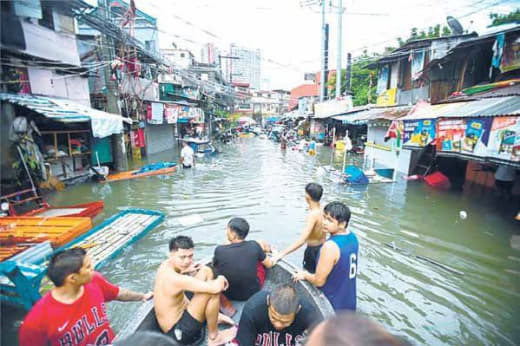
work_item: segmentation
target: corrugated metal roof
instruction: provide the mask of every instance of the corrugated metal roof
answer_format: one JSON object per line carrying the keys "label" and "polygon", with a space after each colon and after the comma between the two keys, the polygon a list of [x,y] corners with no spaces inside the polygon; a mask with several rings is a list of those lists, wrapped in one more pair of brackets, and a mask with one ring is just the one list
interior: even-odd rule
{"label": "corrugated metal roof", "polygon": [[64,109],[58,106],[49,98],[30,95],[16,94],[0,93],[0,100],[5,101],[25,107],[26,107],[46,117],[57,121],[70,123],[75,122],[86,122],[90,121],[89,116],[79,113],[75,110]]}
{"label": "corrugated metal roof", "polygon": [[392,107],[378,108],[366,109],[363,111],[359,111],[353,114],[351,113],[343,115],[332,117],[336,120],[342,121],[342,123],[347,124],[364,124],[371,120],[381,119],[392,120],[405,116],[409,112],[412,107],[410,106],[401,106],[397,107]]}
{"label": "corrugated metal roof", "polygon": [[461,102],[433,105],[426,104],[418,105],[406,116],[400,119],[403,120],[425,119],[458,117],[484,117],[516,115],[520,115],[520,96],[509,96],[505,97],[489,98],[472,101]]}
{"label": "corrugated metal roof", "polygon": [[123,130],[123,122],[132,123],[131,119],[122,117],[122,116],[105,112],[78,104],[66,99],[61,99],[41,96],[17,94],[0,93],[0,100],[19,105],[27,108],[50,119],[66,123],[91,122],[91,127],[94,136],[100,138],[113,134],[121,133]]}

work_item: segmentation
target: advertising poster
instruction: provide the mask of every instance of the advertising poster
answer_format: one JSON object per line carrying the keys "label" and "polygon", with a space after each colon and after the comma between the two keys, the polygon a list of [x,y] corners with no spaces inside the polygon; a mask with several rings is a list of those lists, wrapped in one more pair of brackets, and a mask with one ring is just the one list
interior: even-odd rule
{"label": "advertising poster", "polygon": [[466,118],[466,129],[464,134],[464,138],[462,142],[462,148],[461,153],[468,154],[483,157],[487,156],[488,152],[488,146],[490,134],[491,126],[493,119],[488,117],[486,118]]}
{"label": "advertising poster", "polygon": [[435,119],[426,119],[424,120],[412,120],[404,121],[404,136],[403,145],[406,146],[423,147],[435,139]]}
{"label": "advertising poster", "polygon": [[165,104],[164,115],[164,117],[167,124],[173,124],[177,123],[180,106],[176,105]]}
{"label": "advertising poster", "polygon": [[494,117],[491,129],[488,147],[488,157],[519,162],[520,162],[520,117],[517,116],[513,117]]}
{"label": "advertising poster", "polygon": [[437,147],[437,151],[450,152],[460,152],[465,134],[466,130],[466,123],[465,119],[451,119],[449,120],[442,120],[438,121],[437,130],[437,136],[438,140],[436,145]]}

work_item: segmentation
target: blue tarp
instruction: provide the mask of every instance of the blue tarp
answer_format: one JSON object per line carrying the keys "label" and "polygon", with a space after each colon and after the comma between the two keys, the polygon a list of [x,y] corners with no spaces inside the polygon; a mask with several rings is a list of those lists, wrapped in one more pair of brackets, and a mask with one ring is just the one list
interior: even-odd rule
{"label": "blue tarp", "polygon": [[346,165],[344,172],[346,176],[345,181],[350,184],[362,185],[366,185],[370,183],[368,179],[360,168],[357,167],[352,165],[348,165],[347,167]]}
{"label": "blue tarp", "polygon": [[174,162],[158,162],[160,163],[150,164],[146,165],[142,167],[142,168],[132,174],[139,174],[152,171],[158,170],[171,167],[176,166],[176,163]]}

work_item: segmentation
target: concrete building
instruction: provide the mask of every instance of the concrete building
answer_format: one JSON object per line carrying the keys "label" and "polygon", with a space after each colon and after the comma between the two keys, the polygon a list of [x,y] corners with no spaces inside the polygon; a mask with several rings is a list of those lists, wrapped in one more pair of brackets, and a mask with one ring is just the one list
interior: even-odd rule
{"label": "concrete building", "polygon": [[262,53],[260,49],[255,50],[233,44],[230,47],[230,55],[239,59],[230,59],[228,63],[230,66],[228,80],[230,82],[245,83],[249,84],[250,88],[259,90],[261,86],[261,67]]}
{"label": "concrete building", "polygon": [[201,49],[201,57],[200,61],[201,63],[210,64],[219,64],[219,57],[221,54],[220,49],[217,47],[212,43],[206,43]]}
{"label": "concrete building", "polygon": [[161,53],[164,59],[175,67],[184,69],[188,69],[194,64],[195,60],[193,53],[186,49],[182,49],[175,48],[171,49],[161,49]]}

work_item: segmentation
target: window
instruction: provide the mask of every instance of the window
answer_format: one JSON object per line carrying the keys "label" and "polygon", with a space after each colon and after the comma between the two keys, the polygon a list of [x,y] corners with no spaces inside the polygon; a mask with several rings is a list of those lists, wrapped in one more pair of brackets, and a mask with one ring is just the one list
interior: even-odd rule
{"label": "window", "polygon": [[54,30],[54,23],[53,12],[52,8],[42,6],[42,17],[43,18],[38,21],[40,25],[44,26],[53,30]]}

